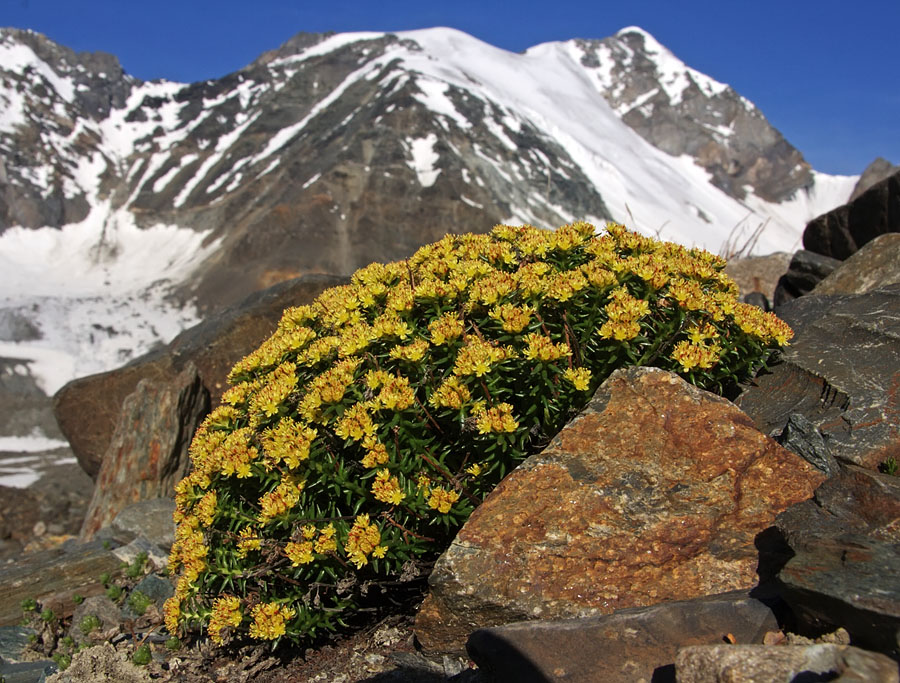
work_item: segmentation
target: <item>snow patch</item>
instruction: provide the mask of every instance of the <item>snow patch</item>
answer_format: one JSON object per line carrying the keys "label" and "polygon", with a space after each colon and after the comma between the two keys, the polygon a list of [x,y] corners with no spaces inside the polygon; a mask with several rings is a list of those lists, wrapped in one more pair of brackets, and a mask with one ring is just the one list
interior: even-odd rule
{"label": "snow patch", "polygon": [[436,169],[435,165],[439,159],[439,154],[434,150],[434,146],[437,141],[437,136],[433,133],[429,133],[425,138],[406,139],[406,145],[411,154],[411,159],[408,163],[411,169],[416,173],[418,181],[423,188],[433,186],[442,169]]}

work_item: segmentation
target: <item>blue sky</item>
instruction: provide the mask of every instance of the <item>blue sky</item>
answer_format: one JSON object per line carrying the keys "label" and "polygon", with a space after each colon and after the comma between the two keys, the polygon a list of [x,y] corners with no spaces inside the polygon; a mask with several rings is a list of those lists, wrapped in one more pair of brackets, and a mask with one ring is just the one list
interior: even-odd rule
{"label": "blue sky", "polygon": [[856,175],[878,155],[900,165],[900,52],[897,48],[900,7],[899,0],[792,0],[640,1],[568,0],[503,2],[466,0],[443,2],[305,0],[0,0],[0,25],[34,29],[77,51],[107,51],[117,56],[127,72],[142,79],[203,80],[235,71],[298,32],[376,30],[390,31],[450,25],[506,50],[521,51],[537,43],[574,38],[603,38],[628,25],[641,25],[687,64],[731,86],[753,102],[818,171]]}

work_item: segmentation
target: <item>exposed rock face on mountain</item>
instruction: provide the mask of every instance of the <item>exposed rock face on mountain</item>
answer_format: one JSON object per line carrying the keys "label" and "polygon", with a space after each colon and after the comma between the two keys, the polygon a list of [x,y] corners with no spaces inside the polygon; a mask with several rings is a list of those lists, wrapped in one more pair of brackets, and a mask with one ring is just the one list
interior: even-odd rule
{"label": "exposed rock face on mountain", "polygon": [[687,154],[709,172],[715,185],[733,197],[745,198],[747,185],[760,197],[769,201],[778,202],[791,197],[799,190],[809,188],[814,182],[811,168],[797,149],[792,147],[755,106],[731,88],[687,67],[648,33],[631,26],[608,38],[598,41],[579,40],[574,42],[583,51],[582,64],[593,71],[606,99],[627,124],[653,145],[674,156]]}
{"label": "exposed rock face on mountain", "polygon": [[[628,220],[631,211],[647,231],[668,223],[667,237],[685,242],[702,238],[713,250],[749,212],[761,221],[781,221],[767,207],[815,186],[809,167],[754,106],[727,87],[686,67],[645,32],[632,28],[604,41],[545,44],[515,56],[448,28],[393,34],[299,35],[241,70],[220,79],[189,84],[139,81],[127,75],[111,55],[78,55],[35,33],[6,29],[0,35],[0,100],[7,110],[0,126],[0,227],[59,227],[85,221],[94,235],[93,257],[116,260],[126,227],[178,226],[204,234],[206,251],[197,250],[191,282],[180,287],[182,297],[197,297],[202,309],[237,302],[249,291],[309,272],[348,274],[373,260],[392,261],[447,233],[486,230],[499,221],[528,222],[551,228],[576,218]],[[846,199],[853,178],[794,201],[802,221]],[[791,242],[798,227],[781,222],[771,228],[772,240]],[[691,172],[678,157],[687,153],[700,167]]]}
{"label": "exposed rock face on mountain", "polygon": [[868,166],[864,170],[859,179],[850,196],[849,202],[853,201],[871,187],[876,184],[900,171],[900,167],[893,164],[881,157],[878,157]]}

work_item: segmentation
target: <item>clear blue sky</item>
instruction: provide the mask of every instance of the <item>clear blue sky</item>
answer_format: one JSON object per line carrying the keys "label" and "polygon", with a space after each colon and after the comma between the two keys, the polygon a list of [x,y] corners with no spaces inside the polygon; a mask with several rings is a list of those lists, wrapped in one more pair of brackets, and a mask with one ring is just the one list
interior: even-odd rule
{"label": "clear blue sky", "polygon": [[297,32],[389,31],[450,25],[506,50],[521,51],[537,43],[574,38],[603,38],[628,25],[639,25],[653,34],[687,64],[731,86],[753,102],[818,171],[856,175],[878,155],[900,165],[900,0],[712,0],[630,0],[454,1],[321,0],[0,0],[0,25],[34,29],[77,51],[107,51],[117,56],[127,72],[142,79],[199,80],[217,77],[241,68],[263,52],[276,47]]}

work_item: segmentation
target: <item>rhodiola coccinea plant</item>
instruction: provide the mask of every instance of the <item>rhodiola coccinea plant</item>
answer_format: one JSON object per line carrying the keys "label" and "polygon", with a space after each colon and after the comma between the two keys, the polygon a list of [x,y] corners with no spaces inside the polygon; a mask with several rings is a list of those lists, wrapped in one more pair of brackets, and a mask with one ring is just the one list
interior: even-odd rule
{"label": "rhodiola coccinea plant", "polygon": [[589,223],[575,223],[551,232],[529,227],[498,226],[488,235],[449,236],[399,263],[371,265],[354,273],[350,284],[324,291],[313,304],[286,309],[275,333],[230,371],[230,388],[199,429],[190,448],[192,472],[176,486],[176,537],[169,568],[179,574],[176,593],[164,607],[168,631],[205,627],[214,643],[239,634],[262,640],[299,639],[340,623],[342,611],[355,606],[360,587],[393,581],[441,552],[474,508],[511,468],[554,435],[614,369],[627,365],[652,365],[676,372],[700,387],[716,390],[752,376],[793,332],[772,314],[738,302],[736,285],[722,272],[725,261],[709,253],[647,238],[611,223],[600,236]]}

